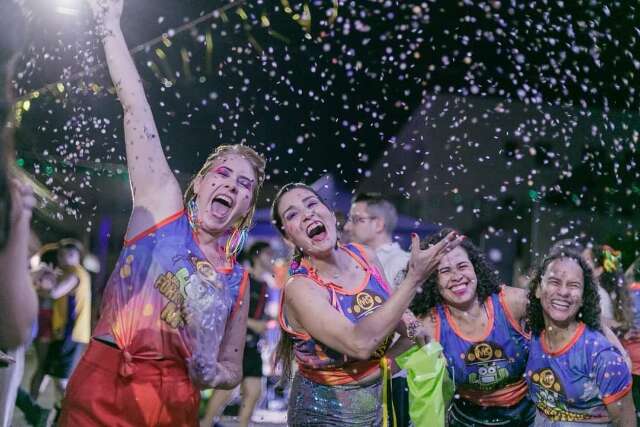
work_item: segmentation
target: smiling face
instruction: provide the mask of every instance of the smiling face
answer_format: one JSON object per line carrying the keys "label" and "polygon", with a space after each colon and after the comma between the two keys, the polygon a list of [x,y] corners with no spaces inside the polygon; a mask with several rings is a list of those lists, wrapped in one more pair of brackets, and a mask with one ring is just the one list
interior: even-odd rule
{"label": "smiling face", "polygon": [[441,296],[446,303],[455,307],[466,307],[476,298],[477,280],[476,274],[473,266],[465,249],[459,246],[453,249],[443,257],[438,266],[438,275],[437,279],[438,287]]}
{"label": "smiling face", "polygon": [[213,234],[217,234],[230,228],[249,212],[252,203],[254,186],[256,182],[255,172],[250,162],[241,156],[233,154],[226,154],[213,161],[211,168],[205,175],[197,178],[194,183],[194,188],[198,213],[197,218],[203,231]]}
{"label": "smiling face", "polygon": [[584,276],[583,271],[577,261],[571,258],[559,258],[549,263],[536,290],[535,295],[540,301],[543,311],[544,318],[547,325],[552,324],[565,326],[575,321],[578,313],[582,305],[584,290]]}
{"label": "smiling face", "polygon": [[336,226],[336,217],[313,192],[303,188],[295,188],[285,193],[280,199],[277,208],[277,213],[281,219],[285,238],[308,255],[312,256],[322,254],[332,250],[335,246],[337,241]]}

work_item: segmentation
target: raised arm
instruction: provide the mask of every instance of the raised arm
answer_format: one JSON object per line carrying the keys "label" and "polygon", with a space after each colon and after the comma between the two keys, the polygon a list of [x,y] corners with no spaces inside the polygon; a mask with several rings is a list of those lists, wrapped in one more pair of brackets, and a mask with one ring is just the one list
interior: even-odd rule
{"label": "raised arm", "polygon": [[30,222],[35,201],[31,188],[27,185],[14,181],[11,189],[12,203],[12,212],[9,236],[5,247],[0,250],[0,267],[3,273],[0,282],[0,340],[0,348],[9,349],[17,347],[29,339],[32,327],[37,315],[37,297],[30,278],[28,262],[28,243],[30,231]]}
{"label": "raised arm", "polygon": [[333,349],[357,359],[369,359],[386,337],[395,330],[402,315],[408,307],[418,288],[435,269],[441,257],[462,240],[452,233],[440,242],[426,250],[420,250],[418,236],[413,237],[412,250],[406,277],[391,296],[381,307],[355,325],[342,316],[336,316],[335,311],[321,290],[307,279],[301,278],[294,279],[286,285],[285,305],[288,310],[287,314],[293,324]]}
{"label": "raised arm", "polygon": [[127,235],[131,237],[182,208],[182,199],[180,187],[166,160],[150,106],[146,97],[141,79],[130,54],[120,26],[120,18],[123,8],[123,0],[88,0],[96,18],[104,47],[109,71],[124,112],[124,129],[128,169],[132,188],[134,207]]}

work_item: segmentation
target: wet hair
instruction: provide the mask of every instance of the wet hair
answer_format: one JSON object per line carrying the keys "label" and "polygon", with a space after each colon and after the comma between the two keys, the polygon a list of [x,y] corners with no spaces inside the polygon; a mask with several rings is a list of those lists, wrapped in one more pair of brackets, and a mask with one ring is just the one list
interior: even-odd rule
{"label": "wet hair", "polygon": [[[500,291],[500,282],[497,270],[486,259],[482,252],[468,239],[463,239],[460,245],[466,252],[475,272],[477,280],[476,297],[481,304],[491,295]],[[422,317],[428,314],[433,307],[445,303],[440,293],[437,281],[439,276],[435,271],[422,285],[419,293],[415,296],[410,308],[418,316]],[[423,240],[420,245],[421,249],[425,249],[437,243],[454,230],[446,228]]]}
{"label": "wet hair", "polygon": [[256,207],[258,194],[264,182],[266,162],[263,157],[250,147],[240,144],[233,145],[220,145],[208,156],[205,162],[199,171],[191,180],[183,197],[186,206],[196,195],[194,189],[195,181],[199,178],[204,176],[209,172],[215,161],[229,155],[237,155],[247,160],[252,167],[256,177],[256,181],[252,191],[252,199],[248,213],[237,224],[238,228],[248,228],[251,224]]}
{"label": "wet hair", "polygon": [[255,259],[265,250],[270,249],[269,243],[262,241],[256,241],[250,246],[246,252],[245,259],[249,262],[252,267],[255,266]]}
{"label": "wet hair", "polygon": [[633,324],[633,308],[622,266],[622,254],[607,245],[595,245],[592,251],[593,257],[593,262],[595,266],[602,267],[603,271],[598,279],[601,286],[612,297],[614,320],[620,325],[615,328],[616,334],[623,334],[630,330]]}
{"label": "wet hair", "polygon": [[[277,346],[275,356],[275,366],[281,365],[282,371],[281,383],[289,380],[292,376],[292,364],[294,356],[293,345],[293,340],[290,334],[281,328],[280,339]],[[298,182],[287,184],[280,189],[274,198],[271,209],[271,214],[272,222],[278,231],[283,237],[287,237],[285,232],[282,218],[279,212],[279,205],[282,198],[286,193],[295,189],[304,189],[314,194],[324,205],[328,207],[317,191],[307,184]],[[302,259],[303,255],[302,251],[296,247],[293,254],[291,264],[292,269],[299,265]]]}
{"label": "wet hair", "polygon": [[361,202],[366,204],[368,212],[373,216],[380,218],[384,220],[384,229],[387,234],[392,234],[398,222],[398,215],[395,206],[387,199],[383,197],[381,193],[366,192],[360,193],[353,197],[352,203],[356,203]]}
{"label": "wet hair", "polygon": [[529,302],[527,309],[527,324],[532,333],[537,336],[544,330],[545,326],[543,314],[543,309],[540,300],[535,296],[536,291],[541,284],[542,278],[548,267],[553,261],[565,258],[574,259],[583,271],[584,284],[582,300],[582,305],[577,314],[577,319],[583,322],[592,330],[601,330],[600,319],[600,303],[597,289],[597,285],[594,279],[593,272],[583,257],[575,250],[571,248],[557,248],[552,250],[537,267],[534,273],[530,284],[528,296]]}

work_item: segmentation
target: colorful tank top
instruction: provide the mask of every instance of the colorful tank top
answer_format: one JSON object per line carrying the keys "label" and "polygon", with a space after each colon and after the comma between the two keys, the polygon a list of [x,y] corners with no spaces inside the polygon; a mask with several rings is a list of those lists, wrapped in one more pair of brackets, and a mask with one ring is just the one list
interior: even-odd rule
{"label": "colorful tank top", "polygon": [[502,289],[499,294],[494,294],[487,298],[484,305],[489,321],[481,339],[473,340],[464,337],[458,328],[446,305],[437,305],[431,314],[435,317],[435,336],[442,346],[447,360],[447,368],[451,377],[454,381],[457,393],[464,399],[481,406],[509,407],[515,405],[527,396],[527,387],[523,378],[529,349],[529,338],[512,316],[504,299],[504,293]]}
{"label": "colorful tank top", "polygon": [[189,222],[186,211],[181,211],[164,220],[155,226],[126,241],[114,270],[108,281],[104,292],[100,318],[93,334],[94,338],[111,335],[117,345],[123,352],[127,361],[134,359],[172,359],[182,362],[191,355],[182,310],[186,295],[197,295],[204,286],[213,286],[222,306],[219,338],[221,340],[227,319],[238,306],[248,282],[248,276],[238,264],[222,269],[215,269],[200,249]]}
{"label": "colorful tank top", "polygon": [[[294,351],[300,374],[315,382],[328,385],[336,385],[353,383],[373,373],[378,369],[380,359],[384,354],[391,341],[391,337],[387,338],[380,346],[371,359],[363,361],[357,360],[338,352],[315,340],[307,334],[294,331],[287,323],[283,310],[284,292],[282,292],[280,315],[280,323],[283,329],[292,336],[294,343]],[[328,290],[330,294],[330,302],[334,309],[353,323],[357,323],[380,307],[389,297],[391,292],[389,287],[378,270],[368,262],[364,250],[357,244],[348,244],[339,248],[354,258],[365,271],[365,277],[361,285],[353,291],[344,290],[341,286],[328,282],[323,282],[314,269],[302,265],[292,272],[292,277],[301,276],[311,279],[319,286]]]}
{"label": "colorful tank top", "polygon": [[587,328],[585,324],[580,323],[572,339],[560,350],[553,352],[546,348],[543,331],[540,336],[534,336],[531,343],[530,354],[526,370],[526,379],[529,385],[529,393],[540,414],[553,421],[601,423],[609,422],[608,412],[605,405],[615,402],[625,396],[631,389],[631,374],[619,350],[599,332]]}

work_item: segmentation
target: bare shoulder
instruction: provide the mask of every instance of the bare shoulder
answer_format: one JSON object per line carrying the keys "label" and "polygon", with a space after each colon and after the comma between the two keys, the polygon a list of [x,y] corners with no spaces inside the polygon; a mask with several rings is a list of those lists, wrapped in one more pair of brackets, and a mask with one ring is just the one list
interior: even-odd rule
{"label": "bare shoulder", "polygon": [[509,309],[516,318],[520,319],[526,314],[526,310],[528,305],[528,291],[526,290],[506,285],[502,287],[502,292],[504,296],[504,300],[506,303]]}
{"label": "bare shoulder", "polygon": [[502,292],[503,292],[507,301],[512,300],[520,302],[527,300],[528,296],[528,291],[524,289],[518,288],[511,286],[504,285],[502,288]]}
{"label": "bare shoulder", "polygon": [[309,278],[302,275],[294,275],[287,280],[284,287],[285,293],[285,300],[288,302],[306,301],[307,298],[311,298],[327,294],[327,290],[319,286],[316,282]]}

